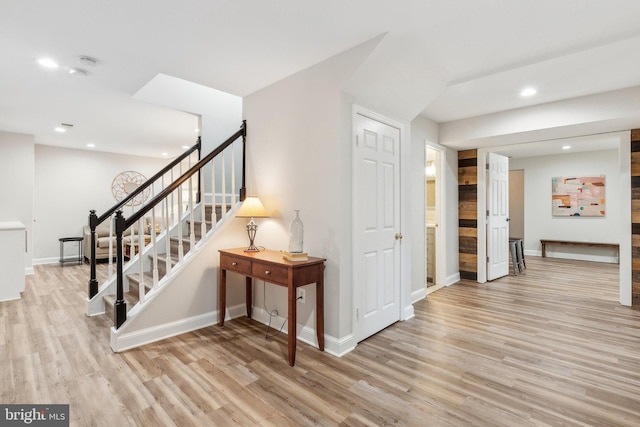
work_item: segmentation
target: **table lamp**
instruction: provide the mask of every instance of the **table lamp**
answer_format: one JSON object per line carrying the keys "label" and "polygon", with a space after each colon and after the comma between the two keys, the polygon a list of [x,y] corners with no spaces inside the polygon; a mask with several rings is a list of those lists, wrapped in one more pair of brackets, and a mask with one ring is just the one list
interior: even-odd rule
{"label": "table lamp", "polygon": [[250,242],[249,248],[244,249],[245,252],[257,252],[261,250],[254,245],[254,241],[258,226],[255,222],[253,218],[265,218],[269,217],[268,213],[261,202],[258,197],[247,197],[237,212],[235,217],[242,218],[251,218],[246,227]]}

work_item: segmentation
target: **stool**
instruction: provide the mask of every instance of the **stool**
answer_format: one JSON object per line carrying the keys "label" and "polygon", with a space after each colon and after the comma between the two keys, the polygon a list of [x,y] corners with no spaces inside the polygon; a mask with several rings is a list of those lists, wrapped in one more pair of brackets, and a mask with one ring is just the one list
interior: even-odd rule
{"label": "stool", "polygon": [[510,240],[509,243],[510,251],[512,259],[512,262],[514,273],[517,277],[519,271],[517,253],[517,241],[513,240]]}
{"label": "stool", "polygon": [[510,249],[512,257],[512,262],[514,269],[514,274],[516,275],[521,272],[526,268],[524,260],[523,245],[523,240],[519,238],[510,238],[509,241]]}
{"label": "stool", "polygon": [[[68,237],[59,239],[60,245],[60,257],[59,262],[62,267],[65,263],[74,262],[81,263],[83,262],[82,249],[82,245],[83,237]],[[77,242],[78,246],[78,257],[74,258],[64,259],[64,244],[69,242]]]}

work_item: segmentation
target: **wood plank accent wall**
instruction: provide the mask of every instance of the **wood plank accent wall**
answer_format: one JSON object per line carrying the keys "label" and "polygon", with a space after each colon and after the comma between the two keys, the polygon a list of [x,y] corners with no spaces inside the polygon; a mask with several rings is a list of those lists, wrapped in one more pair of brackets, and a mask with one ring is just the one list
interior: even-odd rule
{"label": "wood plank accent wall", "polygon": [[458,158],[459,224],[459,261],[460,277],[464,279],[477,280],[477,150],[470,150],[458,151]]}
{"label": "wood plank accent wall", "polygon": [[632,306],[636,307],[640,306],[640,129],[631,130],[631,184],[632,198],[631,202],[632,206]]}

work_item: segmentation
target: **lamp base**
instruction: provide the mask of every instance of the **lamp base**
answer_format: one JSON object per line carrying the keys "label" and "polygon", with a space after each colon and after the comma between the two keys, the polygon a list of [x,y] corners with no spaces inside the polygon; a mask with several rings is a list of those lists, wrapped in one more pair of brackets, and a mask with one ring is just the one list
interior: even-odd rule
{"label": "lamp base", "polygon": [[253,218],[252,217],[249,223],[248,223],[246,227],[249,239],[250,240],[250,244],[248,248],[244,249],[244,252],[259,252],[260,250],[259,248],[254,245],[254,241],[257,230],[258,227]]}

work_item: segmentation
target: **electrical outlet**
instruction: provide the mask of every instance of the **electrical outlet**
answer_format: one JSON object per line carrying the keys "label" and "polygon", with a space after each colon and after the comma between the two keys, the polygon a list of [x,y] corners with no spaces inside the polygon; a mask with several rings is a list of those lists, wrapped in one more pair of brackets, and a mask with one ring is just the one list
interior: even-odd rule
{"label": "electrical outlet", "polygon": [[302,303],[306,303],[306,290],[302,288],[297,288],[297,300],[301,302]]}

